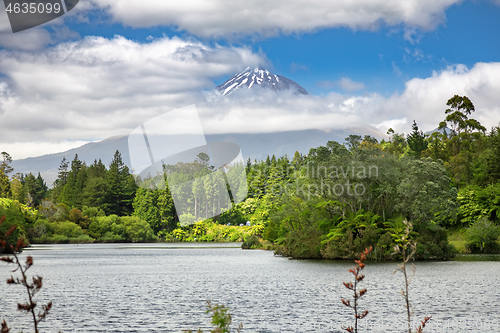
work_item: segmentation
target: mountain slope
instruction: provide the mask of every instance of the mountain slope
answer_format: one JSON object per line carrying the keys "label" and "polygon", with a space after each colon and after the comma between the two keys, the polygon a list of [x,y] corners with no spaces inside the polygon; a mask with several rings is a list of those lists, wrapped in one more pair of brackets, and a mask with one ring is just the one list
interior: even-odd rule
{"label": "mountain slope", "polygon": [[[237,133],[206,135],[206,143],[225,142],[231,142],[239,145],[244,159],[260,160],[273,155],[277,157],[286,155],[291,159],[296,151],[306,155],[312,147],[325,146],[328,141],[333,140],[343,144],[345,138],[350,134],[371,135],[380,139],[384,136],[374,128],[368,126],[364,127],[340,129],[327,132],[314,129],[308,130],[253,134]],[[87,165],[92,164],[95,159],[101,159],[106,166],[110,164],[116,150],[120,151],[124,163],[131,168],[128,146],[128,136],[117,136],[100,141],[86,144],[80,147],[63,152],[18,160],[14,160],[12,164],[15,173],[40,173],[50,187],[57,176],[58,168],[63,158],[71,162],[77,153],[80,160],[85,161]]]}
{"label": "mountain slope", "polygon": [[[379,139],[385,136],[372,127],[368,126],[364,126],[357,128],[348,128],[325,131],[314,129],[251,134],[247,133],[237,133],[205,135],[206,143],[229,142],[239,145],[244,159],[260,160],[273,155],[280,157],[286,155],[291,159],[296,151],[307,155],[310,149],[324,145],[331,140],[343,143],[345,138],[351,134],[370,135]],[[57,176],[58,168],[63,158],[69,161],[73,160],[76,155],[89,166],[95,160],[101,160],[107,167],[111,162],[115,151],[119,150],[122,156],[123,161],[127,166],[131,167],[128,145],[128,136],[124,135],[86,144],[78,148],[59,153],[13,161],[12,165],[15,173],[41,173],[50,187]],[[300,95],[308,95],[307,91],[295,82],[280,75],[276,75],[261,67],[252,68],[248,67],[245,70],[235,75],[217,88],[225,96],[238,92],[243,92],[250,89],[254,89],[259,93],[259,88],[267,90],[282,91],[291,91]]]}
{"label": "mountain slope", "polygon": [[274,74],[266,69],[259,67],[252,68],[248,67],[243,71],[236,74],[220,85],[216,89],[226,96],[230,95],[236,92],[241,92],[252,88],[259,87],[270,89],[276,91],[290,90],[298,94],[302,94],[307,95],[308,93],[305,89],[295,82],[283,76]]}

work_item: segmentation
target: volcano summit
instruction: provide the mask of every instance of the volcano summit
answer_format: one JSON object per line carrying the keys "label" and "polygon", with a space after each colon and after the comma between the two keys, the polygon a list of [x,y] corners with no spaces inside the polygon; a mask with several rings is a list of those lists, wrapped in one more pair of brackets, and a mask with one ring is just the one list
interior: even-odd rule
{"label": "volcano summit", "polygon": [[248,67],[243,71],[234,75],[225,82],[217,87],[217,90],[221,92],[223,96],[227,96],[236,92],[241,92],[255,87],[259,87],[269,89],[276,91],[281,91],[290,90],[297,94],[307,95],[308,93],[305,89],[295,82],[283,76],[274,74],[266,69],[259,67],[251,68],[253,67]]}

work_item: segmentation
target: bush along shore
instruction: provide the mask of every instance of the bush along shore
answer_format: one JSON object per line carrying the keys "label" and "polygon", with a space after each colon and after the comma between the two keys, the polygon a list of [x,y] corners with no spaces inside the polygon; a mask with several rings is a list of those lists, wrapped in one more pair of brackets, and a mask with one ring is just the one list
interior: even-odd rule
{"label": "bush along shore", "polygon": [[[27,256],[25,262],[21,261],[18,255],[26,245],[22,234],[17,226],[11,225],[6,232],[0,235],[0,249],[5,253],[10,254],[0,257],[0,261],[15,266],[13,273],[17,273],[18,277],[13,275],[5,281],[10,285],[21,285],[26,292],[27,300],[23,303],[17,303],[17,309],[31,316],[34,333],[39,333],[39,323],[45,320],[52,308],[52,301],[38,307],[35,297],[43,286],[43,277],[36,275],[29,278],[28,271],[34,264],[33,256]],[[393,235],[395,240],[394,253],[400,257],[402,261],[397,267],[396,272],[402,273],[404,278],[404,288],[401,292],[407,312],[407,323],[408,333],[421,333],[433,316],[425,317],[416,328],[412,331],[412,320],[413,312],[409,294],[410,288],[410,279],[407,269],[409,261],[413,259],[417,248],[417,244],[412,235],[413,225],[407,221],[403,221],[404,228]],[[373,249],[371,246],[359,254],[359,259],[355,260],[356,266],[347,270],[355,277],[353,282],[343,282],[344,287],[352,293],[352,299],[341,298],[342,304],[353,311],[353,319],[349,325],[340,327],[345,331],[353,333],[359,333],[358,323],[369,315],[369,310],[361,310],[360,304],[361,298],[367,294],[367,288],[360,288],[365,276],[362,272],[365,267],[365,262],[369,257]],[[210,332],[215,333],[232,332],[232,317],[228,307],[222,304],[214,303],[207,299],[207,308],[206,313],[210,315],[213,328]],[[1,333],[8,333],[12,330],[4,319],[1,324]],[[242,332],[243,324],[241,322],[233,331]],[[1,216],[0,221],[0,227],[5,226],[5,216]],[[201,328],[195,332],[202,333]],[[191,329],[183,332],[193,332]],[[416,270],[412,264],[412,271]]]}
{"label": "bush along shore", "polygon": [[[388,129],[388,137],[380,142],[372,136],[348,135],[343,143],[331,141],[304,154],[297,152],[292,156],[268,156],[264,161],[250,160],[240,167],[245,169],[246,180],[245,193],[231,193],[231,187],[227,189],[232,199],[234,194],[245,200],[216,216],[206,218],[221,205],[214,199],[214,184],[210,176],[214,170],[207,155],[201,153],[194,162],[164,167],[165,186],[158,188],[145,181],[139,186],[117,150],[110,165],[106,167],[99,159],[88,165],[76,155],[72,161],[62,160],[57,178],[49,190],[40,174],[16,174],[11,165],[12,160],[7,152],[2,152],[0,158],[0,214],[7,217],[7,223],[17,225],[28,242],[35,243],[108,242],[192,242],[244,242],[244,248],[273,248],[277,254],[297,258],[353,259],[366,248],[372,246],[372,258],[378,260],[391,260],[395,241],[393,237],[404,227],[403,221],[411,221],[416,242],[415,258],[419,260],[449,259],[456,253],[500,253],[500,126],[489,131],[473,118],[475,107],[467,97],[455,95],[447,101],[442,120],[431,134],[424,135],[414,120],[412,132],[407,135]],[[191,206],[178,217],[167,181],[167,173],[169,178],[196,183],[196,188],[181,188],[176,195]]]}

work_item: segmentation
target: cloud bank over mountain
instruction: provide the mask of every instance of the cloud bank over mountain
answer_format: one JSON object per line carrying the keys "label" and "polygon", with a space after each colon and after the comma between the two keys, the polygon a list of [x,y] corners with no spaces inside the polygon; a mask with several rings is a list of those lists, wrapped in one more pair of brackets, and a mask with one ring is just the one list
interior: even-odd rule
{"label": "cloud bank over mountain", "polygon": [[460,65],[451,66],[426,78],[414,78],[407,81],[404,91],[386,97],[365,87],[363,91],[332,90],[328,95],[296,95],[285,92],[266,91],[258,94],[245,94],[228,99],[216,93],[214,80],[223,80],[249,66],[257,66],[268,61],[265,56],[243,47],[209,45],[200,41],[178,38],[162,38],[143,43],[117,36],[110,39],[99,37],[89,37],[76,42],[65,42],[38,52],[16,51],[2,51],[0,55],[0,111],[2,122],[0,137],[3,150],[8,150],[15,159],[31,156],[33,151],[25,148],[32,145],[40,155],[74,147],[84,142],[102,139],[116,135],[125,135],[145,121],[170,110],[196,103],[199,110],[203,126],[207,133],[255,133],[319,128],[323,130],[369,124],[375,126],[383,133],[390,127],[397,131],[409,132],[414,118],[422,130],[432,130],[443,119],[447,99],[455,94],[466,95],[475,103],[477,112],[472,116],[488,128],[498,125],[500,121],[500,63],[478,63],[470,68]]}

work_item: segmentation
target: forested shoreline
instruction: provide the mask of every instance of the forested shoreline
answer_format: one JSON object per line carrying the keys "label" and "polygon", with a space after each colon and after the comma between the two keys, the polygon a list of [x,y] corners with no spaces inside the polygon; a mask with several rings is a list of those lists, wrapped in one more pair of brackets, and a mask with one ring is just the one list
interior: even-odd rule
{"label": "forested shoreline", "polygon": [[[41,176],[16,174],[10,165],[11,157],[3,151],[0,167],[0,216],[6,216],[0,236],[12,225],[20,226],[19,233],[33,243],[195,241],[243,241],[246,248],[268,247],[278,254],[299,258],[350,259],[372,245],[372,259],[391,260],[395,242],[404,230],[404,220],[413,224],[412,238],[417,241],[416,259],[450,259],[456,251],[475,253],[498,253],[500,230],[500,126],[488,130],[472,117],[475,107],[466,96],[455,96],[448,101],[443,120],[431,134],[424,135],[414,120],[412,132],[407,135],[388,130],[388,139],[380,141],[370,136],[349,135],[343,143],[330,141],[304,155],[296,152],[293,158],[269,156],[264,161],[248,160],[245,166],[248,192],[244,201],[212,218],[201,220],[198,209],[200,202],[195,202],[193,211],[185,212],[181,220],[194,223],[180,223],[168,185],[163,188],[140,188],[117,150],[110,165],[106,167],[99,159],[88,165],[76,156],[72,161],[61,160],[57,179],[50,190]],[[189,181],[211,173],[205,159],[201,158],[189,165],[192,172],[186,176]],[[207,182],[198,186],[200,193],[188,193],[185,200],[196,200],[201,195],[209,196],[215,188]]]}

